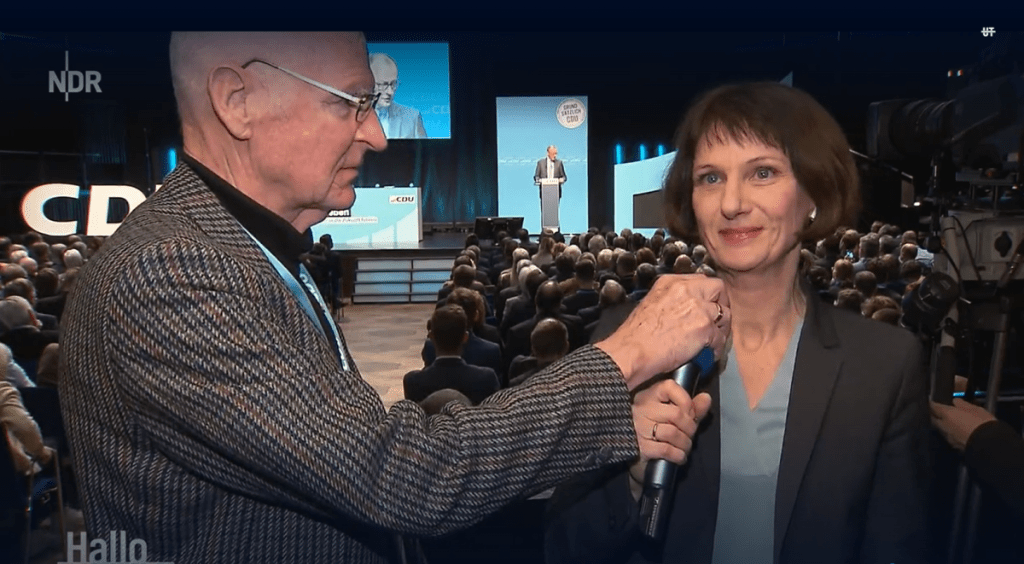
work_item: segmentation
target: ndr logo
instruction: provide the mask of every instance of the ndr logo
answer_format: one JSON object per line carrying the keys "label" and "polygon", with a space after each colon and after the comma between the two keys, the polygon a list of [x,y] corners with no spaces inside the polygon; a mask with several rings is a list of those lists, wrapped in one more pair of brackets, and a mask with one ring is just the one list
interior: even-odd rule
{"label": "ndr logo", "polygon": [[410,204],[415,203],[416,196],[412,195],[393,195],[389,197],[389,204]]}
{"label": "ndr logo", "polygon": [[98,71],[73,71],[69,70],[68,56],[68,51],[65,51],[65,69],[60,71],[49,71],[49,92],[52,93],[56,90],[64,94],[67,103],[69,93],[78,93],[84,90],[86,93],[93,92],[102,93],[99,84],[102,74]]}

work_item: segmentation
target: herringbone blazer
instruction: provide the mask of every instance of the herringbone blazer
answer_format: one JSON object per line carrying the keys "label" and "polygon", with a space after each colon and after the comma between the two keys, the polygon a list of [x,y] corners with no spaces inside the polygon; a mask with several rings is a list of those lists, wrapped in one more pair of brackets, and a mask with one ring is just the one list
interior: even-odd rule
{"label": "herringbone blazer", "polygon": [[109,531],[126,531],[128,538],[146,541],[148,562],[201,563],[379,563],[393,560],[394,534],[437,535],[470,525],[514,499],[539,491],[574,473],[638,456],[627,389],[615,364],[601,351],[588,347],[521,388],[496,394],[480,407],[453,407],[431,419],[413,402],[401,401],[386,412],[376,391],[362,379],[346,349],[349,370],[344,370],[328,341],[308,317],[258,247],[186,164],[168,175],[165,185],[131,214],[84,269],[67,309],[62,343],[60,393],[83,502],[89,539],[109,537]]}

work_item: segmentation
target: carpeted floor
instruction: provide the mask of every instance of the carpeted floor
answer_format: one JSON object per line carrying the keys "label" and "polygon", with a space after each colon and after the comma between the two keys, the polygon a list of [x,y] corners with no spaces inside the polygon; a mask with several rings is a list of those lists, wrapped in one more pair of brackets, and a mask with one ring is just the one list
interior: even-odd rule
{"label": "carpeted floor", "polygon": [[435,303],[421,304],[356,304],[344,308],[344,317],[339,318],[339,325],[362,377],[376,389],[387,408],[403,398],[402,379],[407,372],[424,367],[420,354],[427,333],[426,325],[435,308]]}

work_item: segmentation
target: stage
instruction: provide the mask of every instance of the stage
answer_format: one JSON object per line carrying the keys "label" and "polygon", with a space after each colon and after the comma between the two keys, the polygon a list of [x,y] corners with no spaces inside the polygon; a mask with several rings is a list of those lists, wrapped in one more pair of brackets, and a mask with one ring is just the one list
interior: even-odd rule
{"label": "stage", "polygon": [[453,261],[464,247],[466,233],[454,232],[429,232],[418,242],[335,244],[332,250],[339,253],[342,264],[342,286],[343,296],[350,297],[353,303],[410,303],[434,301],[443,282],[449,279]]}

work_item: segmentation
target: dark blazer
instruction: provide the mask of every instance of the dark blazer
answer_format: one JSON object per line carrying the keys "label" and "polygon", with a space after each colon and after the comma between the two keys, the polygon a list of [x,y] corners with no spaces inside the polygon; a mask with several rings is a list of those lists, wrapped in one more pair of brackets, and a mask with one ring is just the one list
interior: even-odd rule
{"label": "dark blazer", "polygon": [[[559,185],[559,198],[562,194],[562,185],[567,179],[565,172],[563,161],[559,159],[555,159],[554,162],[553,173],[553,177],[562,179]],[[548,157],[544,157],[538,161],[535,169],[534,182],[538,184],[542,178],[547,178],[547,165]]]}
{"label": "dark blazer", "polygon": [[406,374],[403,380],[405,398],[419,403],[432,393],[442,389],[451,388],[463,393],[476,405],[499,390],[499,382],[494,369],[467,364],[462,358],[444,357],[435,360],[430,366]]}
{"label": "dark blazer", "polygon": [[[928,403],[920,344],[910,332],[839,310],[810,297],[797,355],[779,472],[775,512],[775,563],[886,563],[925,562],[927,557],[926,522]],[[559,488],[552,502],[545,543],[549,563],[671,562],[705,564],[712,562],[720,477],[720,426],[717,377],[708,386],[713,400],[712,415],[706,419],[687,462],[680,470],[664,543],[644,543],[639,536],[637,504],[629,492],[627,471],[597,472]]]}
{"label": "dark blazer", "polygon": [[[469,364],[474,366],[490,368],[497,373],[501,381],[502,367],[502,348],[497,344],[480,338],[472,330],[463,348],[461,358]],[[428,337],[425,341],[421,354],[425,367],[431,365],[436,359],[436,350],[433,342]]]}
{"label": "dark blazer", "polygon": [[534,301],[525,295],[521,294],[508,300],[505,305],[505,314],[503,315],[499,324],[499,331],[502,335],[503,339],[507,341],[509,330],[514,326],[533,317],[536,312],[536,307]]}
{"label": "dark blazer", "polygon": [[546,315],[538,313],[532,318],[515,325],[509,330],[505,346],[506,364],[510,365],[512,360],[519,355],[527,356],[532,354],[531,335],[537,324],[543,319],[548,317],[558,319],[566,326],[570,348],[570,352],[582,346],[586,341],[585,325],[578,316],[565,314],[551,315]]}
{"label": "dark blazer", "polygon": [[568,314],[577,315],[580,310],[598,305],[599,299],[599,295],[597,291],[588,289],[581,289],[568,296],[563,299],[563,305]]}
{"label": "dark blazer", "polygon": [[499,392],[484,402],[493,410],[451,405],[442,416],[428,418],[414,402],[400,401],[385,411],[379,393],[364,380],[343,343],[341,355],[297,301],[258,246],[184,162],[168,175],[162,188],[135,209],[84,268],[62,323],[59,391],[89,538],[101,538],[118,529],[146,542],[149,562],[244,564],[395,563],[396,533],[424,536],[445,534],[480,520],[511,501],[548,488],[575,473],[638,456],[628,395],[620,372],[606,354],[588,346],[511,392]]}

